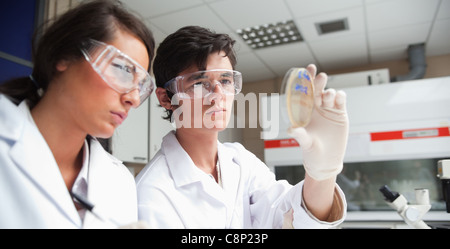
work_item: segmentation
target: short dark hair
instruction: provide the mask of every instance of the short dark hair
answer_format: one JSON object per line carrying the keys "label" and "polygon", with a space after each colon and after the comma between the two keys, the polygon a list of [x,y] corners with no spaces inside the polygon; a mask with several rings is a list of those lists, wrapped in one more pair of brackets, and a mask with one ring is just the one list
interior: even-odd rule
{"label": "short dark hair", "polygon": [[[164,88],[164,84],[170,80],[178,76],[179,73],[194,65],[200,70],[206,70],[206,64],[208,56],[213,53],[223,51],[229,59],[234,70],[237,60],[233,47],[235,42],[228,34],[218,34],[208,29],[197,26],[187,26],[180,29],[167,37],[160,45],[157,52],[153,66],[153,72],[155,76],[157,87]],[[166,110],[168,116],[164,118],[169,120],[173,112],[170,110]],[[167,93],[170,99],[173,94],[167,91]]]}
{"label": "short dark hair", "polygon": [[[134,35],[143,42],[146,47],[150,62],[154,56],[155,42],[152,33],[140,19],[125,8],[120,1],[114,0],[95,0],[83,3],[62,15],[45,30],[43,35],[36,41],[44,26],[36,31],[32,43],[33,71],[32,75],[34,79],[45,92],[49,83],[57,73],[56,66],[61,60],[68,60],[72,61],[84,58],[80,52],[81,44],[88,39],[92,39],[104,42],[112,41],[117,30],[122,30],[130,33]],[[37,88],[30,77],[23,77],[6,82],[0,86],[0,93],[6,94],[18,103],[26,99],[31,109],[39,102],[40,98],[37,92]],[[149,64],[148,72],[152,68]]]}

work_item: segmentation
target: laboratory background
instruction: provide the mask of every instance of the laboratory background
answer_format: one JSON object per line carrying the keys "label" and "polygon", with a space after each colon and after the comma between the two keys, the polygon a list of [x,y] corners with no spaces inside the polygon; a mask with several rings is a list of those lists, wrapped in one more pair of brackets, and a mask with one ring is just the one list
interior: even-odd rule
{"label": "laboratory background", "polygon": [[[257,116],[247,104],[245,116],[235,115],[230,128],[220,133],[221,142],[239,142],[268,165],[278,179],[285,179],[294,184],[304,178],[304,172],[299,145],[285,133],[289,123],[281,117],[275,126],[270,105],[276,101],[285,74],[291,67],[305,67],[309,64],[317,64],[318,70],[329,74],[328,87],[343,90],[347,93],[347,105],[350,123],[348,144],[344,162],[344,168],[337,181],[345,193],[348,204],[348,216],[340,228],[414,228],[422,219],[427,226],[435,228],[450,228],[450,203],[446,206],[450,175],[450,128],[450,0],[259,0],[121,0],[127,7],[138,13],[153,32],[158,45],[168,35],[186,25],[198,25],[222,33],[226,33],[236,40],[237,68],[243,75],[243,94],[252,93],[257,95]],[[0,2],[0,82],[16,77],[29,75],[31,71],[31,38],[35,28],[82,2],[77,0],[21,0]],[[163,136],[174,127],[161,118],[164,114],[154,93],[141,107],[130,112],[129,118],[116,131],[112,138],[102,141],[105,148],[127,165],[134,176],[147,164],[159,149]],[[277,136],[264,136],[264,132],[276,128]],[[246,124],[239,128],[237,123]]]}

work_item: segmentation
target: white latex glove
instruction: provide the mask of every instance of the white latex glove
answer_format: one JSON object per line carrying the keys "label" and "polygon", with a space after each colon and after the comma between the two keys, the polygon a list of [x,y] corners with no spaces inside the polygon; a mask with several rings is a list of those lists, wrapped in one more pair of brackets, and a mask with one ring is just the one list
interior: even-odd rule
{"label": "white latex glove", "polygon": [[288,133],[299,143],[303,153],[303,164],[308,175],[316,180],[324,180],[336,176],[340,173],[343,167],[343,159],[347,145],[348,135],[348,117],[346,109],[346,94],[342,91],[336,91],[333,89],[324,90],[327,82],[327,76],[324,72],[316,76],[317,69],[315,65],[310,65],[306,68],[314,79],[314,96],[315,104],[310,123],[305,128],[289,128]]}

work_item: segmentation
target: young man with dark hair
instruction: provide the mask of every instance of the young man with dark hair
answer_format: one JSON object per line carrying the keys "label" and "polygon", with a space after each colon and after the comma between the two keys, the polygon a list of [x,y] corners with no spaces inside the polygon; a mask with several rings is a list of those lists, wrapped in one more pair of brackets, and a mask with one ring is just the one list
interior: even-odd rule
{"label": "young man with dark hair", "polygon": [[[315,96],[317,113],[313,114],[310,127],[290,129],[290,134],[303,144],[306,173],[305,180],[293,186],[283,180],[277,181],[266,165],[239,143],[218,143],[218,133],[225,129],[230,119],[234,97],[242,88],[242,76],[240,72],[235,71],[236,59],[233,49],[234,42],[228,35],[215,33],[203,28],[190,26],[181,29],[166,38],[160,45],[154,63],[154,71],[157,86],[156,93],[160,102],[177,125],[176,131],[172,131],[163,138],[161,149],[136,178],[138,195],[139,218],[146,221],[152,228],[282,228],[286,214],[291,214],[287,224],[296,228],[325,228],[335,226],[342,222],[346,213],[346,205],[344,195],[336,184],[336,176],[342,168],[348,127],[348,120],[345,109],[345,94],[332,90],[324,91],[327,76],[321,73],[314,78],[318,92]],[[309,65],[308,70],[314,77],[317,71],[314,65]],[[331,139],[325,136],[330,132],[338,134]]]}

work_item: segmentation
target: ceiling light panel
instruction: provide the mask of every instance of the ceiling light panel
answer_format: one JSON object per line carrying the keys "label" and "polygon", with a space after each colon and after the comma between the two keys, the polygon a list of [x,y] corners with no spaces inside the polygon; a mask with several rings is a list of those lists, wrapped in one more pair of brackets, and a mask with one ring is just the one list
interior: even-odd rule
{"label": "ceiling light panel", "polygon": [[304,40],[293,20],[280,22],[267,24],[239,29],[236,31],[240,36],[250,47],[254,49],[258,49],[281,45],[296,42],[300,42]]}

